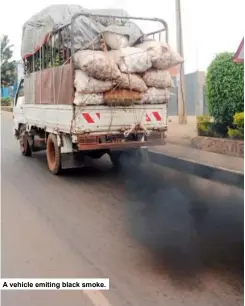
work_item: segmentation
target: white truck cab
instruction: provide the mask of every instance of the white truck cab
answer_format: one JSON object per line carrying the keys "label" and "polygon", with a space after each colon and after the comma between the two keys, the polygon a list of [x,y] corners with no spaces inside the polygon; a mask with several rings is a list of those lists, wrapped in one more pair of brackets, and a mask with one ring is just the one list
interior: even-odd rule
{"label": "white truck cab", "polygon": [[17,90],[14,100],[13,105],[13,118],[14,128],[13,126],[14,131],[14,135],[17,135],[19,128],[20,125],[25,123],[25,121],[23,109],[23,105],[25,104],[24,87],[24,78],[21,78]]}

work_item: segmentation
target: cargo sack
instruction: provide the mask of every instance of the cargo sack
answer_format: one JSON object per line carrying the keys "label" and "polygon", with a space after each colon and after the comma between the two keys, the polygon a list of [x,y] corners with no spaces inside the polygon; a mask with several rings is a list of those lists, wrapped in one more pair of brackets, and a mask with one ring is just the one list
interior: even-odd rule
{"label": "cargo sack", "polygon": [[144,73],[143,79],[145,83],[148,87],[162,88],[163,89],[168,88],[173,86],[172,78],[170,72],[167,70],[161,70],[151,69]]}
{"label": "cargo sack", "polygon": [[178,52],[174,51],[168,44],[162,42],[158,42],[154,40],[147,40],[142,43],[135,46],[138,48],[141,48],[142,50],[147,51],[148,54],[151,58],[153,67],[158,69],[163,70],[173,67],[182,63],[183,63],[183,59]]}
{"label": "cargo sack", "polygon": [[109,57],[107,52],[99,51],[85,50],[81,50],[83,51],[79,51],[74,54],[74,61],[75,69],[80,69],[87,73],[90,76],[97,79],[102,80],[115,80],[119,78],[121,74],[118,68],[116,62],[112,59],[114,58],[110,56]]}
{"label": "cargo sack", "polygon": [[180,64],[183,63],[184,60],[183,59],[178,52],[175,51],[168,46],[168,50],[167,50],[164,48],[162,48],[162,52],[161,56],[157,59],[152,61],[152,66],[157,69],[163,70],[166,69],[171,68]]}
{"label": "cargo sack", "polygon": [[75,70],[75,76],[74,85],[78,93],[90,94],[91,93],[102,93],[110,90],[111,88],[112,90],[113,85],[112,81],[106,81],[98,80],[94,78],[90,77],[84,72],[80,70]]}
{"label": "cargo sack", "polygon": [[115,89],[117,90],[112,90],[108,92],[104,93],[104,102],[106,105],[113,106],[127,106],[134,105],[138,100],[138,103],[141,99],[141,94],[138,92],[122,89]]}
{"label": "cargo sack", "polygon": [[146,93],[142,94],[141,103],[144,104],[148,104],[146,103],[153,104],[161,104],[168,103],[170,99],[171,95],[171,93],[169,89],[160,89],[152,87],[153,88],[149,88]]}
{"label": "cargo sack", "polygon": [[121,76],[116,82],[118,88],[134,90],[133,91],[143,92],[147,91],[147,87],[145,83],[141,77],[134,74],[130,74],[122,73]]}
{"label": "cargo sack", "polygon": [[155,40],[149,39],[140,44],[137,44],[135,47],[142,49],[142,50],[147,52],[150,57],[152,61],[159,59],[161,57],[164,47],[166,52],[168,50],[164,45],[159,42],[158,42]]}
{"label": "cargo sack", "polygon": [[83,94],[76,92],[75,93],[75,97],[73,103],[78,106],[95,105],[102,105],[104,102],[103,98],[103,94]]}
{"label": "cargo sack", "polygon": [[129,40],[126,36],[111,32],[107,31],[108,32],[103,32],[103,37],[107,46],[108,46],[113,50],[118,50],[122,48],[128,47],[129,45]]}
{"label": "cargo sack", "polygon": [[152,67],[152,64],[151,59],[147,52],[139,48],[129,47],[125,48],[123,48],[118,51],[119,61],[119,67],[122,73],[142,73]]}

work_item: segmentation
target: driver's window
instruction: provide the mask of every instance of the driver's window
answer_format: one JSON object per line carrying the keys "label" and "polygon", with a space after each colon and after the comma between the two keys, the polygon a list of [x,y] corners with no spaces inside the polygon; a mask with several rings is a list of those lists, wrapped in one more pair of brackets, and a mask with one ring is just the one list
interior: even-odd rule
{"label": "driver's window", "polygon": [[24,80],[22,80],[19,86],[18,91],[16,97],[15,105],[20,104],[20,105],[24,103]]}

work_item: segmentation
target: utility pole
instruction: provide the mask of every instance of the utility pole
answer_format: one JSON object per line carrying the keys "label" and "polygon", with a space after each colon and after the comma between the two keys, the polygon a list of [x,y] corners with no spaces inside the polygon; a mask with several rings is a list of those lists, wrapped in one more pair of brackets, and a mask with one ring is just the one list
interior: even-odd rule
{"label": "utility pole", "polygon": [[[187,122],[186,112],[185,107],[185,95],[184,68],[184,64],[183,62],[180,66],[180,70],[178,78],[178,110],[179,124],[186,124]],[[177,46],[177,50],[184,59],[183,48],[182,25],[181,14],[181,7],[180,0],[175,0],[176,16],[176,32]]]}

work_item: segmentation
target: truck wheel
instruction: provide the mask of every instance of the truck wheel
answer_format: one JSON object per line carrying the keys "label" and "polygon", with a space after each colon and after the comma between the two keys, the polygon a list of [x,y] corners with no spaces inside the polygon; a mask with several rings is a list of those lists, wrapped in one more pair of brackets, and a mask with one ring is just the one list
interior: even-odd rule
{"label": "truck wheel", "polygon": [[30,145],[28,141],[27,135],[24,133],[26,132],[25,127],[21,127],[20,130],[20,134],[19,141],[21,153],[22,155],[28,157],[32,156],[32,151]]}
{"label": "truck wheel", "polygon": [[51,172],[56,175],[60,174],[61,170],[61,156],[60,149],[57,142],[57,138],[56,135],[52,134],[49,134],[47,141],[47,145],[46,152],[48,167]]}

